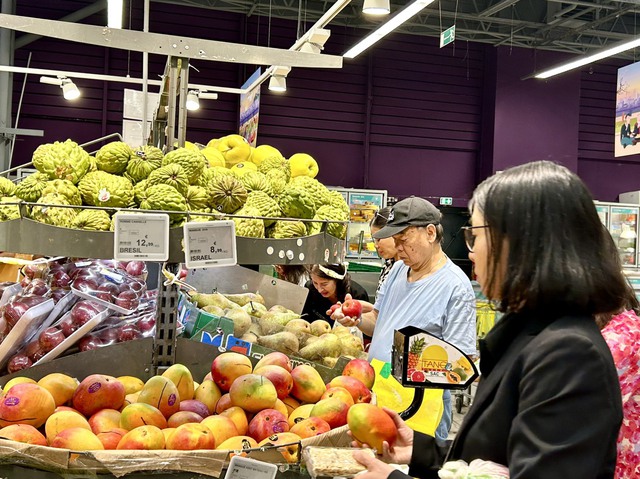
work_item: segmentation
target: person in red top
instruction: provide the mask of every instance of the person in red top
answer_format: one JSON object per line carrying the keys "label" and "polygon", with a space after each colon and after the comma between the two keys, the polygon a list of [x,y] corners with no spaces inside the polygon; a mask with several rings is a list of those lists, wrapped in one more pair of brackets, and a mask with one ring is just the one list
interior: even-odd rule
{"label": "person in red top", "polygon": [[623,404],[623,421],[619,432],[617,446],[617,461],[615,473],[615,479],[635,479],[640,478],[640,319],[638,315],[640,308],[633,291],[629,290],[629,303],[624,311],[612,317],[597,317],[598,324],[603,327],[602,334],[610,349],[618,372]]}

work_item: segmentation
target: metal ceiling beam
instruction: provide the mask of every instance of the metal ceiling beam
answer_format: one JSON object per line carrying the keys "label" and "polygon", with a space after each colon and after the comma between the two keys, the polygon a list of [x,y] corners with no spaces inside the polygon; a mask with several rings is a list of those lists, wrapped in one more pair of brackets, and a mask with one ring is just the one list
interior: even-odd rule
{"label": "metal ceiling beam", "polygon": [[481,17],[488,17],[493,15],[504,9],[509,7],[519,2],[519,0],[502,0],[494,5],[482,11],[478,15]]}

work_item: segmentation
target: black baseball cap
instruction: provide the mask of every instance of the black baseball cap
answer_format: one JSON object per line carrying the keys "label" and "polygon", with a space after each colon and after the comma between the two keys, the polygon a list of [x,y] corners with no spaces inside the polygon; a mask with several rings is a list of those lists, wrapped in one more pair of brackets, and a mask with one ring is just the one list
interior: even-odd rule
{"label": "black baseball cap", "polygon": [[386,225],[372,236],[376,239],[384,239],[400,233],[407,228],[411,226],[426,226],[431,224],[436,225],[440,224],[442,215],[438,209],[430,202],[422,198],[412,196],[397,203],[392,207]]}

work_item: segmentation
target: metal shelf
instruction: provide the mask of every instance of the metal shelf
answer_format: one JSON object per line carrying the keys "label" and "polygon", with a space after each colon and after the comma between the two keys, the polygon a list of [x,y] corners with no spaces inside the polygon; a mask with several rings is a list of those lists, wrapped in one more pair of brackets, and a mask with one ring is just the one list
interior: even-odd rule
{"label": "metal shelf", "polygon": [[[114,241],[114,232],[108,232],[79,230],[48,225],[26,218],[0,222],[0,250],[15,253],[22,253],[52,256],[85,257],[104,259],[113,259]],[[295,264],[338,263],[344,261],[345,241],[325,233],[321,233],[311,236],[288,239],[269,239],[237,237],[237,256],[239,264]],[[183,228],[172,228],[170,232],[170,263],[184,263],[184,254],[182,250]]]}

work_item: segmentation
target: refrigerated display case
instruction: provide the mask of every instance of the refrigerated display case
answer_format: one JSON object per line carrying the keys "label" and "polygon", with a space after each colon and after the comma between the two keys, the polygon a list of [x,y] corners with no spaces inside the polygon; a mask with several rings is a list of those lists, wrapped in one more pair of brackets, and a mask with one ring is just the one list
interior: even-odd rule
{"label": "refrigerated display case", "polygon": [[638,250],[638,221],[640,213],[640,206],[628,204],[596,202],[596,208],[600,218],[609,231],[618,249],[623,268],[627,270],[638,270],[638,266],[640,258]]}
{"label": "refrigerated display case", "polygon": [[345,189],[347,188],[329,188],[341,193],[349,205],[350,209],[350,221],[347,231],[347,249],[346,258],[369,259],[377,259],[378,257],[369,228],[369,224],[379,209],[385,207],[387,203],[387,190]]}

